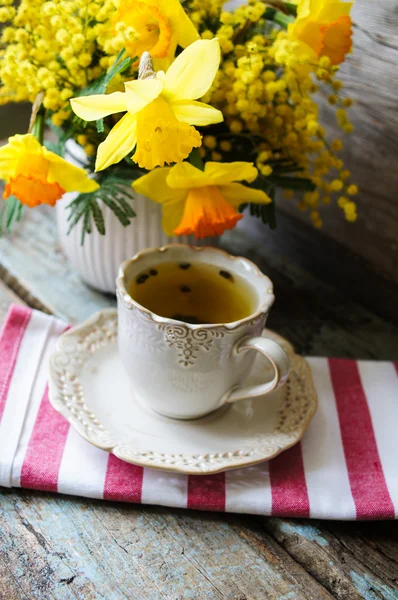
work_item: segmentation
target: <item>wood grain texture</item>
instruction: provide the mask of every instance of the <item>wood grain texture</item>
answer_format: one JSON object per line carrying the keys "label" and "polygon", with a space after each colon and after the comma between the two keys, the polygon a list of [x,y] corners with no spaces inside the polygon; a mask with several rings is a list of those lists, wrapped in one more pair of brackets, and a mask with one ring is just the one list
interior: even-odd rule
{"label": "wood grain texture", "polygon": [[20,297],[10,290],[4,282],[0,280],[0,327],[6,316],[9,307],[11,303],[20,304],[24,304]]}
{"label": "wood grain texture", "polygon": [[[354,24],[354,49],[341,68],[339,76],[344,84],[344,91],[356,101],[350,112],[350,117],[355,127],[354,133],[345,137],[345,149],[342,156],[360,190],[358,198],[359,220],[354,224],[345,223],[340,210],[329,207],[323,208],[324,222],[323,232],[368,260],[375,270],[387,278],[398,282],[398,117],[396,97],[398,93],[398,0],[355,0],[352,12]],[[337,127],[334,114],[325,104],[322,110],[322,118],[328,131],[334,137],[342,137],[341,130]],[[299,213],[292,202],[287,201],[280,197],[279,208],[294,215],[297,219],[307,220],[306,216]]]}
{"label": "wood grain texture", "polygon": [[72,324],[82,320],[100,309],[115,305],[115,300],[88,288],[71,269],[58,243],[55,217],[55,213],[46,207],[29,211],[22,223],[17,227],[12,235],[0,239],[0,260],[3,277],[9,286],[28,303],[36,308],[54,313]]}
{"label": "wood grain texture", "polygon": [[260,221],[248,215],[239,223],[237,229],[224,234],[225,242],[230,252],[234,254],[236,245],[243,246],[236,241],[240,237],[247,240],[246,244],[255,249],[265,264],[270,256],[277,256],[280,263],[292,265],[312,276],[319,281],[331,285],[348,298],[398,325],[397,301],[398,293],[398,284],[387,280],[373,270],[372,264],[335,240],[314,229],[311,224],[299,222],[295,216],[280,212],[278,216],[278,229],[273,231],[264,231],[264,227]]}
{"label": "wood grain texture", "polygon": [[323,522],[268,518],[260,519],[265,530],[294,558],[310,573],[338,600],[362,598],[394,600],[398,599],[398,556],[397,552],[398,534],[398,523],[365,523]]}
{"label": "wood grain texture", "polygon": [[150,507],[144,508],[113,503],[59,497],[23,491],[18,493],[7,491],[2,494],[0,518],[3,542],[0,554],[0,598],[26,598],[37,600],[73,598],[116,600],[136,598],[142,600],[162,599],[245,600],[295,598],[299,600],[328,600],[333,597],[265,532],[256,531],[250,519],[229,516],[190,513]]}

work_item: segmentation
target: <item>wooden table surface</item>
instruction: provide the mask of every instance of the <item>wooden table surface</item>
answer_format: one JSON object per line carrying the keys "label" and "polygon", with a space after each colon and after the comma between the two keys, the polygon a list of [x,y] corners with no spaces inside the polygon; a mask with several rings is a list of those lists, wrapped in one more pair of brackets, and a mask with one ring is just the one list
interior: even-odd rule
{"label": "wooden table surface", "polygon": [[[199,512],[158,507],[130,505],[21,490],[3,490],[0,502],[0,598],[5,600],[24,599],[78,599],[130,600],[225,599],[236,600],[341,599],[398,600],[398,522],[343,522],[300,520]],[[226,241],[228,247],[253,259],[274,281],[277,299],[268,325],[290,339],[298,351],[307,355],[328,355],[389,360],[398,358],[398,327],[369,308],[370,301],[380,293],[377,280],[368,277],[354,259],[354,272],[361,281],[367,276],[362,302],[354,281],[349,278],[351,257],[323,246],[322,253],[331,252],[330,274],[323,272],[314,278],[314,260],[311,269],[303,269],[303,258],[288,245],[278,249],[264,239],[264,232],[253,229],[248,237],[244,232],[231,234]],[[114,305],[115,300],[87,288],[71,270],[58,245],[53,212],[36,208],[13,235],[0,241],[0,306],[2,319],[10,302],[26,303],[55,314],[72,323],[80,322],[98,309]],[[335,272],[342,266],[343,273],[340,286]],[[282,225],[282,232],[292,225],[285,221]]]}

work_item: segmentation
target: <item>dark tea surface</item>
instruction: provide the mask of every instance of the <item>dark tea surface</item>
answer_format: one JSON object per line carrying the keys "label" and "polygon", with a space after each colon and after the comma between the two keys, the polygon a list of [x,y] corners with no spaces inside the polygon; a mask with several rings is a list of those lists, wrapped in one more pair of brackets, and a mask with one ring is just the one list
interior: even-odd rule
{"label": "dark tea surface", "polygon": [[244,318],[255,312],[257,303],[257,296],[255,291],[244,278],[218,266],[199,262],[185,263],[165,262],[147,269],[139,274],[131,281],[128,291],[134,300],[151,311],[161,316],[196,324],[228,323]]}

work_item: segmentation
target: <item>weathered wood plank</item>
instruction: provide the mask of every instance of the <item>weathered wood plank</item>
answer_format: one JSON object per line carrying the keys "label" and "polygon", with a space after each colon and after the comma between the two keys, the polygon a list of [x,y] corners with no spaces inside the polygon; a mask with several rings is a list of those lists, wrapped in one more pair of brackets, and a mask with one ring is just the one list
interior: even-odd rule
{"label": "weathered wood plank", "polygon": [[260,520],[265,530],[296,560],[310,573],[338,600],[349,598],[366,598],[372,600],[382,599],[387,600],[398,600],[398,522],[363,523],[298,521],[269,518]]}
{"label": "weathered wood plank", "polygon": [[19,295],[24,294],[24,298],[30,305],[33,298],[35,299],[34,306],[41,305],[51,312],[71,323],[85,319],[99,309],[114,306],[115,302],[114,298],[103,295],[87,287],[71,269],[58,243],[55,220],[55,212],[42,208],[29,211],[24,220],[11,236],[0,239],[0,262],[7,275],[6,280],[8,285],[12,286]]}
{"label": "weathered wood plank", "polygon": [[396,308],[398,293],[398,284],[388,281],[375,272],[369,262],[307,223],[300,222],[296,216],[282,212],[278,213],[278,228],[270,231],[257,219],[245,214],[245,219],[238,224],[238,229],[225,234],[224,237],[230,251],[234,253],[237,236],[244,234],[247,238],[246,245],[255,248],[264,263],[272,256],[276,256],[281,264],[293,265],[320,281],[333,286],[347,298],[361,305],[376,314],[398,325],[398,317]]}
{"label": "weathered wood plank", "polygon": [[216,600],[227,599],[245,600],[293,598],[300,600],[328,600],[333,597],[319,584],[266,533],[254,531],[249,519],[240,521],[238,517],[201,514],[148,507],[144,509],[120,504],[59,497],[31,492],[12,493],[8,491],[3,494],[2,505],[8,519],[1,519],[6,553],[0,556],[0,563],[9,557],[9,571],[15,579],[11,590],[16,593],[20,590],[30,599],[71,598],[118,600],[125,598],[181,600],[190,598]]}
{"label": "weathered wood plank", "polygon": [[12,303],[19,304],[23,304],[23,302],[19,296],[18,296],[8,288],[4,282],[0,280],[0,327],[4,320],[8,310],[10,304]]}
{"label": "weathered wood plank", "polygon": [[342,356],[350,358],[369,358],[391,360],[398,356],[398,328],[390,322],[376,316],[358,303],[351,300],[345,292],[339,292],[332,286],[318,280],[296,266],[293,262],[277,252],[264,250],[257,235],[252,230],[250,236],[245,235],[239,238],[236,231],[233,238],[234,253],[243,254],[259,265],[263,272],[269,276],[274,284],[276,302],[271,310],[268,326],[288,338],[299,352],[305,355],[324,356]]}
{"label": "weathered wood plank", "polygon": [[[398,153],[398,114],[396,108],[396,99],[398,91],[397,65],[398,61],[398,0],[385,0],[378,2],[371,0],[355,0],[352,15],[356,26],[354,30],[354,52],[341,67],[340,76],[347,94],[356,100],[355,106],[349,111],[355,130],[353,134],[345,137],[345,147],[342,156],[360,190],[358,198],[359,220],[355,225],[344,222],[339,209],[324,208],[324,225],[323,232],[368,260],[377,272],[398,283],[398,246],[397,241],[398,205],[397,201],[398,185],[397,157]],[[342,137],[333,113],[325,104],[322,113],[322,119],[333,137]],[[280,209],[295,215],[299,219],[307,220],[306,216],[299,213],[292,202],[280,198]]]}

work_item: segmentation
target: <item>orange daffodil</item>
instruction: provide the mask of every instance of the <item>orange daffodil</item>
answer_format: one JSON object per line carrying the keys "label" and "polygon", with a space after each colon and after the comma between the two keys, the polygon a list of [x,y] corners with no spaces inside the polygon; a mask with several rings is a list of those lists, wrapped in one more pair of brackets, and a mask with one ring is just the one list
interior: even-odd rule
{"label": "orange daffodil", "polygon": [[82,169],[72,165],[57,155],[49,151],[39,143],[37,139],[31,134],[17,135],[9,138],[9,143],[0,148],[0,178],[6,182],[4,196],[5,200],[11,195],[15,196],[22,204],[32,207],[45,203],[54,206],[56,201],[66,192],[76,191],[81,192],[92,192],[99,188],[98,184],[88,177],[87,173]]}
{"label": "orange daffodil", "polygon": [[174,56],[177,45],[185,48],[200,38],[195,27],[182,7],[180,0],[121,0],[118,4],[118,8],[115,19],[117,23],[121,23],[133,30],[132,36],[126,42],[126,49],[131,57],[140,57],[144,51],[149,51],[152,57],[156,59],[168,58],[170,63]]}
{"label": "orange daffodil", "polygon": [[253,182],[259,173],[252,163],[244,162],[221,163],[217,162],[206,162],[204,172],[186,161],[172,167],[155,169],[149,173],[137,179],[133,184],[134,189],[163,206],[163,229],[168,236],[193,234],[198,238],[221,234],[228,229],[232,229],[243,216],[236,211],[240,205],[247,202],[267,204],[272,201],[264,191],[247,187],[237,182],[242,181]]}
{"label": "orange daffodil", "polygon": [[318,57],[327,56],[330,60],[332,65],[340,64],[344,60],[346,53],[351,50],[352,22],[349,14],[353,3],[339,0],[299,0],[297,8],[297,17],[294,23],[289,24],[288,29],[289,38],[295,38],[308,46]]}
{"label": "orange daffodil", "polygon": [[181,161],[189,155],[192,149],[201,145],[201,136],[192,125],[202,126],[220,122],[224,119],[221,111],[201,102],[194,101],[206,94],[214,79],[220,63],[220,50],[218,40],[198,40],[186,48],[175,60],[166,72],[160,71],[148,78],[135,80],[125,83],[125,92],[116,92],[106,95],[95,95],[71,99],[72,109],[78,116],[86,121],[97,120],[112,114],[127,111],[112,129],[104,142],[99,145],[96,161],[96,171],[100,171],[121,160],[137,147],[132,159],[141,167],[149,170],[155,167]]}

